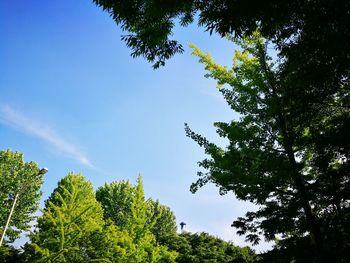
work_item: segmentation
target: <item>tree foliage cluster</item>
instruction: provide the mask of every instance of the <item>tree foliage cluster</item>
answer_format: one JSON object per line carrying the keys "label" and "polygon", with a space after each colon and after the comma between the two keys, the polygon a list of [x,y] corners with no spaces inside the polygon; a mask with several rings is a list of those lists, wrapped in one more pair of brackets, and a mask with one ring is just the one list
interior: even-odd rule
{"label": "tree foliage cluster", "polygon": [[[122,38],[132,50],[132,56],[143,56],[157,67],[164,65],[165,61],[175,54],[183,51],[183,46],[173,36],[173,30],[176,25],[187,26],[197,20],[198,25],[210,33],[215,32],[222,36],[229,34],[234,34],[238,36],[249,34],[257,30],[261,30],[262,36],[273,41],[282,55],[288,58],[288,64],[292,65],[291,70],[296,71],[305,78],[320,83],[325,80],[330,81],[345,74],[349,74],[350,52],[350,21],[349,17],[350,7],[349,1],[345,0],[332,1],[320,0],[303,1],[295,0],[286,1],[270,0],[263,1],[231,0],[172,0],[168,1],[152,0],[93,0],[95,4],[107,12],[126,33]],[[294,64],[302,64],[302,67],[296,68]],[[314,72],[315,67],[322,72]]]}
{"label": "tree foliage cluster", "polygon": [[[135,185],[126,180],[110,182],[100,187],[95,191],[92,184],[80,174],[70,173],[59,181],[57,186],[45,202],[42,215],[38,216],[34,229],[30,230],[26,221],[35,219],[32,215],[37,207],[37,202],[40,195],[39,189],[42,182],[42,177],[36,178],[30,186],[29,196],[21,195],[22,200],[29,200],[27,210],[19,211],[13,215],[10,226],[19,232],[8,232],[5,246],[1,248],[0,255],[1,262],[46,262],[68,262],[72,263],[85,262],[128,262],[132,263],[143,262],[232,262],[220,260],[224,258],[245,260],[240,262],[251,262],[255,255],[253,251],[247,248],[240,248],[207,234],[177,234],[176,217],[169,207],[163,205],[157,200],[145,198],[142,180],[139,176]],[[31,172],[38,174],[37,164],[24,162],[21,154],[7,150],[1,152],[1,188],[9,187],[10,193],[17,192],[23,182],[23,178],[19,176]],[[11,243],[19,236],[20,230],[29,232],[29,241],[19,250],[12,247]],[[3,199],[4,205],[12,202],[12,196]],[[9,214],[9,209],[2,208],[4,218]],[[18,221],[24,226],[18,230]],[[8,183],[16,184],[11,189]],[[23,203],[17,210],[24,207]],[[0,224],[6,223],[4,219]]]}
{"label": "tree foliage cluster", "polygon": [[178,252],[177,262],[182,263],[231,263],[248,262],[246,263],[258,262],[259,258],[254,252],[253,250],[248,247],[239,247],[229,242],[224,241],[219,238],[210,235],[204,232],[192,234],[188,232],[184,232],[179,235],[169,244],[169,248]]}
{"label": "tree foliage cluster", "polygon": [[[39,175],[39,166],[34,162],[25,162],[21,153],[8,150],[0,150],[0,219],[1,225],[5,225],[10,209],[12,205],[12,201],[15,197],[17,193],[21,194],[21,198],[17,201],[16,205],[17,209],[14,212],[10,226],[6,233],[6,236],[10,242],[12,242],[19,237],[21,231],[26,230],[30,227],[30,222],[34,219],[33,214],[38,208],[38,200],[41,196],[40,188],[43,181],[42,175]],[[3,228],[1,228],[0,235],[2,235]]]}
{"label": "tree foliage cluster", "polygon": [[[57,187],[46,201],[42,216],[38,218],[37,227],[34,232],[29,235],[30,241],[25,247],[24,262],[136,262],[175,262],[177,253],[169,250],[166,246],[158,244],[153,233],[156,222],[162,220],[159,212],[150,219],[149,215],[152,205],[157,202],[145,200],[141,178],[139,177],[136,186],[131,185],[128,181],[115,182],[99,187],[95,193],[92,184],[81,175],[70,173],[59,182]],[[176,224],[174,216],[169,224],[173,224],[174,234],[176,233]]]}
{"label": "tree foliage cluster", "polygon": [[241,116],[239,120],[234,120],[229,123],[218,122],[214,124],[219,135],[227,139],[228,145],[226,149],[221,148],[193,131],[186,125],[186,134],[203,147],[210,157],[198,163],[204,170],[198,172],[199,178],[190,188],[194,192],[208,182],[215,183],[223,194],[229,191],[234,192],[238,199],[252,202],[258,206],[259,210],[246,213],[245,217],[239,217],[232,225],[237,228],[239,234],[246,235],[246,239],[254,244],[259,243],[262,235],[267,241],[276,241],[276,248],[285,258],[286,262],[297,259],[298,262],[324,261],[345,262],[350,249],[349,222],[350,211],[349,202],[349,173],[350,143],[348,135],[350,131],[349,91],[339,82],[339,90],[333,90],[332,94],[316,94],[296,84],[285,74],[284,65],[271,59],[267,52],[267,42],[262,38],[260,33],[256,32],[251,35],[235,42],[242,48],[235,52],[232,68],[224,67],[215,63],[209,54],[205,54],[198,48],[193,46],[193,54],[199,57],[208,72],[205,76],[216,79],[220,91],[231,108]]}

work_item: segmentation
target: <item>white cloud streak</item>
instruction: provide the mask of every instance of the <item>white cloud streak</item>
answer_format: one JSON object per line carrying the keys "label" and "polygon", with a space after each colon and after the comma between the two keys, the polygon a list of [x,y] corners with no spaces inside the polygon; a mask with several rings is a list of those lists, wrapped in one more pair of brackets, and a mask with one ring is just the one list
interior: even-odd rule
{"label": "white cloud streak", "polygon": [[21,131],[33,136],[40,138],[51,146],[56,150],[68,157],[75,160],[80,163],[86,166],[91,168],[95,168],[91,161],[88,158],[77,146],[67,141],[60,136],[45,123],[41,123],[38,121],[28,117],[17,111],[11,107],[7,105],[3,106],[0,105],[0,121],[5,124],[13,127]]}

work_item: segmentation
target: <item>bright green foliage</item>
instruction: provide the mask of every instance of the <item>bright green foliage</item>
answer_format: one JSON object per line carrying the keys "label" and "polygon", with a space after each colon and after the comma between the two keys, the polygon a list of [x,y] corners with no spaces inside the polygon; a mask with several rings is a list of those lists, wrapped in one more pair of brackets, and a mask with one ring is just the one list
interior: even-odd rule
{"label": "bright green foliage", "polygon": [[121,247],[128,243],[128,235],[119,231],[117,227],[109,224],[105,225],[103,219],[103,211],[100,205],[96,200],[92,184],[86,181],[82,175],[70,173],[59,182],[57,187],[45,203],[43,214],[38,220],[37,230],[30,235],[31,243],[26,246],[27,262],[86,262],[93,259],[102,262],[122,262],[113,259],[122,259],[126,253],[126,249]]}
{"label": "bright green foliage", "polygon": [[149,206],[148,216],[151,222],[155,222],[151,230],[156,239],[157,243],[164,245],[169,244],[169,242],[172,242],[176,234],[177,228],[175,215],[174,214],[169,207],[160,204],[158,200],[156,202],[149,198],[148,202]]}
{"label": "bright green foliage", "polygon": [[[220,90],[230,107],[241,116],[239,120],[235,120],[228,123],[219,122],[215,123],[219,135],[227,139],[229,143],[225,150],[210,142],[204,137],[195,133],[186,125],[186,134],[198,143],[210,157],[200,162],[199,166],[206,170],[198,172],[199,180],[190,187],[193,192],[210,181],[218,186],[222,194],[232,190],[239,200],[250,201],[259,206],[259,210],[247,213],[245,217],[241,217],[233,223],[239,234],[245,234],[248,240],[254,243],[258,243],[262,234],[267,240],[275,240],[279,237],[277,244],[280,249],[297,251],[297,248],[304,247],[299,253],[299,258],[308,258],[312,260],[321,261],[328,257],[334,261],[344,259],[349,247],[349,233],[344,229],[349,229],[349,173],[350,143],[348,134],[350,134],[349,118],[350,114],[348,104],[349,92],[343,88],[331,95],[321,91],[313,93],[294,82],[294,77],[286,74],[281,64],[274,64],[266,52],[266,42],[256,32],[252,36],[236,43],[242,46],[242,51],[236,51],[233,60],[233,65],[231,69],[216,64],[211,57],[193,46],[194,55],[198,56],[208,72],[206,76],[217,80]],[[297,254],[289,253],[292,260]]]}
{"label": "bright green foliage", "polygon": [[138,251],[134,258],[135,262],[142,262],[143,260],[149,262],[154,262],[154,253],[153,249],[154,237],[150,231],[150,226],[152,226],[153,222],[148,223],[147,213],[148,207],[144,197],[144,192],[142,182],[139,176],[138,181],[132,196],[132,201],[130,210],[131,214],[130,220],[127,221],[125,228],[130,234],[136,246]]}
{"label": "bright green foliage", "polygon": [[180,234],[172,244],[169,244],[169,247],[179,253],[179,255],[176,262],[183,263],[250,263],[255,262],[258,258],[254,252],[248,247],[243,247],[243,248],[236,246],[229,242],[225,242],[219,238],[212,236],[206,233],[197,233],[193,234],[185,232],[185,233]]}
{"label": "bright green foliage", "polygon": [[39,171],[38,165],[33,162],[24,162],[22,154],[8,150],[1,150],[0,153],[0,234],[1,235],[9,215],[12,204],[16,194],[19,193],[19,197],[16,204],[14,212],[11,219],[9,227],[6,233],[7,240],[12,243],[19,235],[22,230],[26,230],[30,227],[29,224],[34,218],[33,214],[38,208],[38,201],[41,195],[40,188],[43,181],[43,175],[38,175]]}
{"label": "bright green foliage", "polygon": [[127,231],[121,231],[119,227],[115,226],[112,222],[108,221],[103,227],[100,231],[96,231],[92,233],[89,238],[84,240],[84,245],[87,249],[86,252],[91,260],[95,262],[100,262],[121,263],[128,262],[132,256],[135,249],[135,247]]}
{"label": "bright green foliage", "polygon": [[174,262],[177,254],[178,253],[169,251],[165,246],[159,245],[156,244],[155,236],[151,233],[156,221],[149,218],[149,203],[145,200],[143,186],[141,179],[139,176],[136,186],[132,186],[128,181],[114,182],[101,187],[97,190],[96,197],[101,203],[104,209],[106,218],[111,220],[121,227],[121,229],[127,231],[132,240],[133,245],[133,249],[130,249],[130,256],[127,262]]}
{"label": "bright green foliage", "polygon": [[101,204],[103,208],[104,214],[105,219],[109,219],[113,221],[116,226],[120,227],[125,227],[128,223],[132,221],[132,214],[131,210],[133,201],[133,197],[135,188],[129,181],[125,181],[117,182],[116,181],[109,184],[105,183],[104,187],[99,187],[96,193],[96,198]]}

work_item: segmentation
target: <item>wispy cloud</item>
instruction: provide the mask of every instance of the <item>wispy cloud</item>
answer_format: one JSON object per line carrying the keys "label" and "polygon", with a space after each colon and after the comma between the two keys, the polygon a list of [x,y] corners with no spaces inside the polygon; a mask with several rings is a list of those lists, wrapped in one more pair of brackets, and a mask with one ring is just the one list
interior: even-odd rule
{"label": "wispy cloud", "polygon": [[82,164],[91,168],[95,168],[91,161],[88,158],[77,146],[67,141],[59,135],[45,123],[42,123],[23,114],[16,110],[10,106],[6,105],[0,105],[0,121],[5,124],[16,128],[21,131],[33,136],[40,138],[51,146],[56,150],[68,157],[77,161]]}

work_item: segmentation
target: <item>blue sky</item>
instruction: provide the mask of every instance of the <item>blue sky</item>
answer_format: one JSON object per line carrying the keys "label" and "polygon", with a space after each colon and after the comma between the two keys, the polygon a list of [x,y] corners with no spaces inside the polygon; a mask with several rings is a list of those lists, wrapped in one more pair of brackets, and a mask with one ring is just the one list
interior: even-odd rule
{"label": "blue sky", "polygon": [[[195,26],[184,29],[177,28],[174,37],[185,44],[185,52],[168,61],[165,67],[155,71],[143,58],[134,59],[130,57],[130,51],[120,39],[122,33],[109,16],[89,1],[42,1],[15,0],[0,2],[0,71],[0,137],[1,149],[10,148],[24,153],[26,161],[35,160],[40,166],[49,168],[43,187],[43,201],[57,185],[58,180],[71,171],[83,173],[96,187],[114,180],[129,179],[134,182],[139,173],[143,176],[146,195],[171,207],[179,221],[187,222],[186,230],[194,232],[205,231],[244,246],[243,238],[236,236],[230,225],[237,216],[241,216],[253,205],[237,201],[232,194],[220,196],[217,188],[208,185],[194,195],[189,192],[190,183],[196,180],[197,162],[204,157],[203,150],[184,135],[184,125],[185,121],[194,130],[221,144],[226,143],[219,140],[212,125],[216,121],[228,121],[238,116],[227,106],[215,87],[215,82],[204,77],[205,72],[186,44],[195,43],[204,50],[210,52],[219,63],[230,65],[235,45],[217,36],[211,36]],[[267,245],[263,244],[256,249],[266,249]]]}

